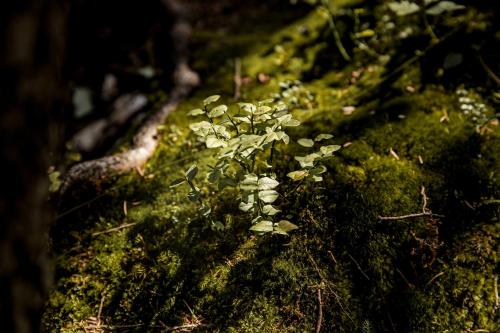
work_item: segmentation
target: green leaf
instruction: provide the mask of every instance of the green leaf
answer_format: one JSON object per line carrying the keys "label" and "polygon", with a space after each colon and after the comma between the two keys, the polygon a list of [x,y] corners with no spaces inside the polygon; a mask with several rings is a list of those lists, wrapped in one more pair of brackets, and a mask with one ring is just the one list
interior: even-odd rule
{"label": "green leaf", "polygon": [[251,122],[250,117],[246,115],[240,114],[236,114],[238,115],[233,116],[233,120],[240,122],[246,123],[250,124]]}
{"label": "green leaf", "polygon": [[304,147],[308,147],[309,148],[314,146],[314,141],[310,139],[306,138],[302,138],[297,141],[298,144]]}
{"label": "green leaf", "polygon": [[228,107],[227,106],[222,104],[214,108],[209,112],[208,116],[211,118],[219,117],[226,113],[228,109]]}
{"label": "green leaf", "polygon": [[200,193],[198,189],[195,189],[190,191],[187,196],[190,201],[195,202],[200,198]]}
{"label": "green leaf", "polygon": [[250,103],[238,103],[239,107],[244,111],[248,113],[253,114],[257,109],[255,105]]}
{"label": "green leaf", "polygon": [[237,185],[237,183],[233,178],[229,177],[221,177],[218,184],[218,189],[221,190],[225,188],[226,187],[236,187]]}
{"label": "green leaf", "polygon": [[416,4],[407,0],[403,0],[405,1],[397,2],[392,2],[388,3],[388,5],[389,9],[396,13],[399,16],[404,16],[416,13],[420,10],[420,7]]}
{"label": "green leaf", "polygon": [[284,132],[282,131],[278,131],[280,132],[276,132],[276,135],[278,140],[282,140],[285,144],[288,144],[290,139],[288,135]]}
{"label": "green leaf", "polygon": [[258,176],[254,174],[246,174],[245,176],[244,174],[244,178],[240,183],[240,188],[245,191],[252,191],[257,190],[258,186]]}
{"label": "green leaf", "polygon": [[308,155],[301,157],[303,156],[295,156],[295,158],[300,164],[302,168],[304,168],[313,167],[316,159],[321,158],[321,155],[320,155],[316,153],[313,153]]}
{"label": "green leaf", "polygon": [[62,184],[63,183],[61,179],[60,178],[61,174],[57,171],[54,171],[49,173],[49,177],[50,185],[49,192],[54,193],[58,191]]}
{"label": "green leaf", "polygon": [[426,10],[427,15],[434,15],[432,16],[440,15],[446,12],[449,12],[463,9],[466,7],[465,6],[454,3],[456,2],[450,1],[441,1],[437,3],[437,4]]}
{"label": "green leaf", "polygon": [[202,109],[198,108],[196,109],[194,109],[189,112],[188,113],[189,116],[194,116],[201,115],[205,113]]}
{"label": "green leaf", "polygon": [[204,216],[208,216],[211,212],[211,208],[207,206],[203,206],[199,208],[199,212]]}
{"label": "green leaf", "polygon": [[272,108],[266,105],[262,105],[264,106],[259,106],[255,112],[256,115],[259,115],[267,113],[272,111]]}
{"label": "green leaf", "polygon": [[279,182],[271,178],[267,177],[263,177],[258,180],[258,190],[271,190],[275,188],[279,185]]}
{"label": "green leaf", "polygon": [[341,146],[337,145],[329,145],[327,146],[322,146],[320,149],[321,153],[324,155],[330,155],[334,152],[335,152],[341,149]]}
{"label": "green leaf", "polygon": [[190,181],[194,179],[198,172],[198,169],[196,165],[192,165],[185,174],[186,178]]}
{"label": "green leaf", "polygon": [[286,233],[298,229],[298,226],[286,220],[282,220],[280,221],[279,221],[276,227],[276,231],[280,231]]}
{"label": "green leaf", "polygon": [[270,205],[264,205],[262,208],[262,212],[267,215],[272,216],[280,212],[280,210],[276,209],[274,206]]}
{"label": "green leaf", "polygon": [[207,97],[203,102],[204,106],[206,106],[215,102],[219,100],[220,99],[220,95],[214,95]]}
{"label": "green leaf", "polygon": [[240,202],[239,207],[240,210],[244,212],[248,212],[249,211],[254,207],[254,203],[250,203]]}
{"label": "green leaf", "polygon": [[272,221],[263,220],[256,224],[251,227],[250,230],[256,232],[263,232],[261,233],[271,232],[274,230]]}
{"label": "green leaf", "polygon": [[283,122],[283,125],[287,127],[295,127],[300,125],[301,124],[300,121],[299,121],[295,119],[289,119],[291,120],[287,120]]}
{"label": "green leaf", "polygon": [[175,180],[170,183],[169,187],[176,187],[180,185],[185,182],[186,182],[186,179],[184,178],[179,178]]}
{"label": "green leaf", "polygon": [[287,174],[288,177],[295,181],[301,180],[302,179],[308,176],[308,171],[304,170],[297,170],[299,171],[294,171]]}
{"label": "green leaf", "polygon": [[217,231],[223,231],[225,228],[224,224],[222,222],[218,221],[214,222],[216,223],[212,223],[212,230]]}
{"label": "green leaf", "polygon": [[334,136],[330,134],[320,134],[313,140],[317,142],[324,140],[327,140],[333,138]]}
{"label": "green leaf", "polygon": [[266,190],[262,191],[259,191],[258,196],[260,200],[266,203],[273,203],[277,199],[279,195],[277,191],[273,190]]}
{"label": "green leaf", "polygon": [[200,121],[202,122],[194,123],[189,125],[190,129],[197,135],[203,137],[207,136],[209,134],[208,133],[212,132],[212,125],[207,121]]}
{"label": "green leaf", "polygon": [[319,182],[323,181],[323,177],[314,175],[311,176],[312,178],[315,182]]}
{"label": "green leaf", "polygon": [[262,100],[258,102],[259,107],[260,106],[272,103],[274,102],[274,99],[273,98],[269,98],[269,99]]}
{"label": "green leaf", "polygon": [[320,165],[310,170],[310,174],[314,175],[318,175],[323,173],[327,171],[327,169],[324,165]]}
{"label": "green leaf", "polygon": [[227,143],[223,140],[222,140],[212,136],[207,138],[206,143],[207,148],[213,148],[226,147],[227,145]]}
{"label": "green leaf", "polygon": [[207,178],[210,183],[215,183],[219,180],[221,176],[221,172],[220,169],[216,168],[214,168],[208,173],[208,177]]}
{"label": "green leaf", "polygon": [[371,37],[375,35],[375,31],[371,29],[366,29],[362,31],[355,34],[355,37],[358,38],[367,38]]}

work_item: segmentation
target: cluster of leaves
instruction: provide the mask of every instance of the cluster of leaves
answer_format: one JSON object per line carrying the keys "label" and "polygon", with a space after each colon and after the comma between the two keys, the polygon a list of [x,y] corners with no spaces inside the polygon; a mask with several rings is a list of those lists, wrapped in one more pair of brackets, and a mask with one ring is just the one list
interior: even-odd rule
{"label": "cluster of leaves", "polygon": [[[222,190],[227,187],[239,189],[239,209],[252,217],[251,230],[260,233],[286,234],[299,227],[288,221],[281,219],[275,222],[276,218],[281,212],[276,203],[280,196],[278,189],[280,183],[276,178],[273,162],[273,157],[278,146],[290,144],[290,137],[286,132],[286,128],[299,126],[300,122],[292,116],[286,104],[282,101],[274,102],[273,98],[254,103],[238,103],[233,113],[225,104],[215,105],[221,96],[215,95],[207,98],[203,101],[203,107],[190,111],[189,115],[202,117],[206,119],[192,124],[190,128],[200,141],[204,142],[207,148],[217,150],[215,165],[208,166],[207,180]],[[320,174],[327,170],[319,161],[332,155],[339,146],[321,146],[319,152],[296,158],[302,168],[299,172],[305,174],[300,177],[292,173],[288,176],[295,180],[311,179],[320,182]],[[210,215],[211,209],[202,202],[199,188],[194,185],[193,180],[199,170],[196,166],[192,166],[183,177],[171,182],[173,187],[186,183],[190,186],[188,198],[201,204],[200,210],[205,217]],[[297,142],[302,146],[311,147],[317,142],[331,138],[331,134],[320,134],[315,140],[301,139]],[[222,224],[211,222],[217,227]]]}
{"label": "cluster of leaves", "polygon": [[[338,145],[326,145],[324,146],[320,146],[318,151],[309,154],[305,156],[295,156],[295,158],[299,163],[302,169],[291,172],[287,175],[294,181],[310,180],[316,182],[324,181],[321,175],[328,170],[322,163],[325,159],[333,156],[333,153],[339,150],[342,147]],[[304,147],[313,148],[319,145],[319,142],[333,138],[333,135],[329,134],[320,134],[313,139],[305,138],[299,139],[297,143]]]}
{"label": "cluster of leaves", "polygon": [[298,80],[287,80],[283,82],[279,82],[280,92],[271,96],[277,100],[282,102],[292,109],[310,109],[314,106],[315,102],[315,98],[313,94]]}
{"label": "cluster of leaves", "polygon": [[462,5],[456,4],[455,2],[446,0],[434,0],[412,1],[404,0],[402,1],[393,1],[388,4],[389,8],[399,16],[405,16],[425,11],[425,14],[434,16],[453,11],[466,8]]}

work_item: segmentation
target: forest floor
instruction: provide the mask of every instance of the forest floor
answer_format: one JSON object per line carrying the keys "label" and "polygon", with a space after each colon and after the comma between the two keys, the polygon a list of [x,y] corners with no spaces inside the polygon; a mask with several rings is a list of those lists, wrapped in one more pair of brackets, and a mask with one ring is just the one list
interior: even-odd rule
{"label": "forest floor", "polygon": [[[288,3],[233,5],[220,9],[199,4],[193,39],[192,63],[203,79],[203,85],[171,115],[163,127],[160,146],[143,171],[118,178],[91,197],[78,198],[61,210],[51,232],[56,276],[44,317],[44,327],[49,331],[75,332],[132,331],[251,332],[498,332],[499,313],[497,252],[500,229],[500,132],[496,115],[500,100],[490,69],[497,70],[499,55],[498,17],[483,8],[471,7],[439,17],[432,23],[439,40],[433,43],[414,17],[397,17],[380,2],[345,0],[332,7],[344,47],[353,60],[343,60],[329,25],[328,14],[320,8],[295,7]],[[285,179],[287,173],[298,168],[293,158],[305,150],[294,142],[300,138],[330,132],[341,149],[328,163],[323,182],[283,189],[292,193],[279,203],[286,218],[300,227],[288,235],[256,235],[249,230],[251,220],[239,211],[234,191],[217,192],[201,175],[215,158],[190,132],[188,111],[199,106],[205,97],[219,93],[225,103],[234,103],[234,62],[241,59],[242,101],[261,100],[281,94],[294,109],[293,115],[303,123],[291,132],[291,143],[277,155],[278,178]],[[197,204],[187,201],[185,188],[169,188],[169,184],[195,162],[201,170],[197,181],[215,216],[223,223],[223,230],[216,230],[197,212]],[[302,83],[285,98],[280,83],[299,79]],[[168,97],[161,89],[149,97],[158,105]],[[422,217],[403,219],[380,219],[422,213]],[[119,151],[130,144],[124,139]]]}

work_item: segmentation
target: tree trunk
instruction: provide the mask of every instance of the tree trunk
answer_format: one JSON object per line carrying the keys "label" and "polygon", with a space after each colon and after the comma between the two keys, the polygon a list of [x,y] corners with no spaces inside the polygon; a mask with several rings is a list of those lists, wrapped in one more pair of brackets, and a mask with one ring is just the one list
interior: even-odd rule
{"label": "tree trunk", "polygon": [[34,0],[4,1],[0,6],[0,118],[0,153],[2,164],[0,195],[0,320],[2,332],[36,332],[40,330],[39,325],[45,295],[50,279],[47,255],[47,227],[50,214],[46,207],[48,182],[46,173],[51,152],[57,151],[61,128],[57,124],[57,110],[61,110],[65,93],[61,71],[65,51],[65,5],[63,1]]}

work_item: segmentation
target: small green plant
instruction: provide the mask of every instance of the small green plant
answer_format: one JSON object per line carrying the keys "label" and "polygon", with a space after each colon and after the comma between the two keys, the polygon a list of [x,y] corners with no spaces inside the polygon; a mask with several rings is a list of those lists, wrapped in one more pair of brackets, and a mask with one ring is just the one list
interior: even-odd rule
{"label": "small green plant", "polygon": [[282,102],[287,105],[291,109],[312,109],[315,104],[315,98],[313,94],[298,80],[287,80],[279,83],[280,92],[272,95],[275,100]]}
{"label": "small green plant", "polygon": [[439,40],[427,18],[428,15],[433,16],[440,16],[446,13],[463,9],[466,7],[452,1],[442,0],[418,0],[412,1],[405,0],[401,1],[395,1],[388,3],[389,9],[399,16],[406,16],[414,14],[419,14],[425,26],[426,31],[431,37],[434,42],[440,41]]}
{"label": "small green plant", "polygon": [[[229,107],[223,104],[213,106],[220,98],[219,94],[204,99],[202,107],[190,111],[189,115],[206,119],[191,124],[190,128],[200,141],[204,142],[207,148],[217,150],[215,165],[209,165],[207,180],[222,190],[227,187],[239,190],[239,210],[251,216],[252,224],[251,230],[258,233],[286,234],[298,228],[295,224],[283,219],[277,220],[276,216],[280,215],[281,211],[277,203],[281,195],[278,191],[281,183],[277,180],[274,157],[279,146],[289,144],[290,138],[286,132],[286,128],[299,126],[300,122],[291,115],[286,104],[281,101],[275,102],[272,98],[254,103],[237,103],[235,113],[229,111]],[[322,181],[321,175],[327,169],[320,163],[324,159],[331,156],[340,146],[322,146],[317,153],[313,153],[303,157],[297,156],[296,160],[300,163],[302,169],[288,175],[293,180],[305,180]],[[204,216],[210,216],[212,210],[202,201],[200,190],[193,182],[199,168],[192,165],[182,178],[176,179],[171,184],[172,188],[187,183],[190,188],[188,196],[189,200],[199,202],[201,206],[200,211]],[[313,147],[315,143],[332,138],[331,134],[321,134],[313,140],[301,139],[297,142],[304,147]],[[210,218],[214,226],[221,227],[221,223],[216,223]]]}
{"label": "small green plant", "polygon": [[333,153],[339,150],[342,147],[338,145],[332,145],[320,146],[319,145],[319,141],[328,140],[334,137],[330,134],[319,134],[314,140],[306,138],[299,139],[297,143],[304,147],[311,148],[319,146],[319,150],[316,152],[311,153],[305,156],[295,156],[295,158],[299,163],[302,169],[288,173],[288,176],[294,181],[299,181],[310,180],[316,182],[324,181],[321,175],[328,170],[322,163],[325,159],[333,156]]}

